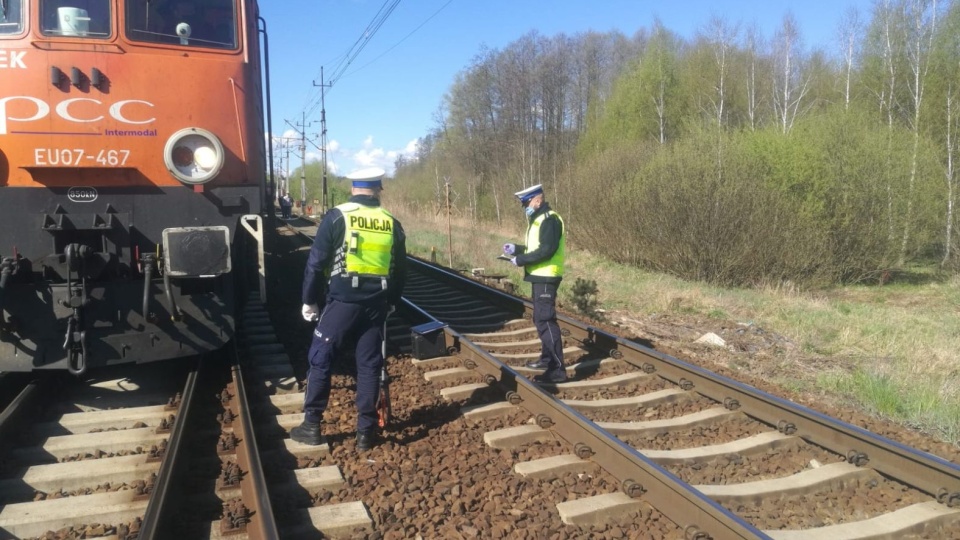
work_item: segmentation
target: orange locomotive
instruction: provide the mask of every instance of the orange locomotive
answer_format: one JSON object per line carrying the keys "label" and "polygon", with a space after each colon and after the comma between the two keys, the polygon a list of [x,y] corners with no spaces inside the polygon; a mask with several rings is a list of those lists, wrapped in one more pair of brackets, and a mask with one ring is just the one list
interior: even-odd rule
{"label": "orange locomotive", "polygon": [[67,369],[77,374],[102,365],[171,359],[219,349],[233,337],[239,246],[249,237],[241,223],[263,213],[272,191],[266,172],[260,41],[256,0],[0,0],[0,371]]}

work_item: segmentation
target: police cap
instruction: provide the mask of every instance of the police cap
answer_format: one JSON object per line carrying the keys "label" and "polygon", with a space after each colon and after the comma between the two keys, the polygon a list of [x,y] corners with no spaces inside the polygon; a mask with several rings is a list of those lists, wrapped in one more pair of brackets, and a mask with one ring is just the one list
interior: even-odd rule
{"label": "police cap", "polygon": [[515,196],[520,200],[521,204],[525,205],[532,199],[536,196],[543,193],[542,184],[537,184],[515,193]]}
{"label": "police cap", "polygon": [[385,174],[384,169],[377,167],[370,167],[352,172],[345,177],[351,181],[352,187],[372,189],[373,188],[382,189],[382,179]]}

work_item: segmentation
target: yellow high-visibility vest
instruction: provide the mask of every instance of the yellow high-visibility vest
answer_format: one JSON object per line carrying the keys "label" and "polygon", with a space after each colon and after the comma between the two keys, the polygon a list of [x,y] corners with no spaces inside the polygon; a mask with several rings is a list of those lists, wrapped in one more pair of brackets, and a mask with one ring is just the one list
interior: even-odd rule
{"label": "yellow high-visibility vest", "polygon": [[332,275],[344,274],[348,276],[387,277],[390,272],[393,242],[394,220],[392,215],[380,207],[369,207],[354,203],[344,203],[336,207],[344,216],[345,230],[344,243],[342,249],[345,260],[345,268],[334,268]]}
{"label": "yellow high-visibility vest", "polygon": [[[565,258],[565,230],[562,229],[558,247],[554,254],[548,259],[535,264],[525,266],[527,273],[531,275],[547,277],[561,277],[563,274],[563,270]],[[563,227],[563,221],[559,214],[551,210],[538,216],[529,224],[526,236],[526,252],[531,252],[537,249],[540,243],[539,238],[541,224],[547,217],[553,215],[560,221],[561,227]]]}

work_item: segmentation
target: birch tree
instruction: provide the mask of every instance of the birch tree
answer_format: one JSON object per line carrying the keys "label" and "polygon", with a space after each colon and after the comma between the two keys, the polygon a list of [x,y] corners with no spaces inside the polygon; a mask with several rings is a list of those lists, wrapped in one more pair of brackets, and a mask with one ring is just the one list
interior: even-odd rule
{"label": "birch tree", "polygon": [[783,19],[780,29],[777,33],[774,41],[776,74],[775,75],[775,90],[773,102],[775,112],[780,127],[781,133],[785,134],[789,132],[795,121],[808,88],[808,82],[805,77],[802,66],[802,52],[800,32],[795,19],[789,12]]}
{"label": "birch tree", "polygon": [[727,90],[726,79],[729,70],[728,63],[731,51],[735,44],[739,30],[738,25],[732,25],[717,16],[712,16],[705,31],[707,41],[713,51],[716,71],[712,94],[710,101],[713,111],[713,116],[717,126],[722,129],[726,123],[725,118],[726,94]]}
{"label": "birch tree", "polygon": [[745,38],[746,76],[746,113],[749,127],[751,131],[757,130],[758,118],[758,111],[760,106],[760,102],[758,88],[758,77],[759,51],[761,46],[762,38],[759,29],[754,25],[748,29]]}
{"label": "birch tree", "polygon": [[908,84],[913,107],[911,125],[913,133],[913,147],[907,189],[907,198],[898,264],[904,264],[911,229],[911,221],[913,217],[913,199],[919,155],[921,109],[925,83],[930,61],[933,39],[936,31],[937,15],[937,0],[909,0],[906,10],[911,23],[909,45],[907,52],[911,77]]}
{"label": "birch tree", "polygon": [[852,83],[856,59],[858,55],[862,37],[863,27],[859,10],[851,6],[844,14],[839,27],[838,36],[841,48],[843,63],[843,78],[844,86],[843,95],[844,109],[849,110],[852,99]]}
{"label": "birch tree", "polygon": [[948,89],[946,100],[946,135],[945,139],[946,151],[946,166],[944,171],[946,186],[946,207],[944,243],[944,255],[941,262],[941,267],[945,267],[950,262],[953,239],[952,235],[954,227],[954,205],[956,177],[954,169],[954,156],[957,149],[952,137],[953,129],[953,105],[954,99],[952,83]]}

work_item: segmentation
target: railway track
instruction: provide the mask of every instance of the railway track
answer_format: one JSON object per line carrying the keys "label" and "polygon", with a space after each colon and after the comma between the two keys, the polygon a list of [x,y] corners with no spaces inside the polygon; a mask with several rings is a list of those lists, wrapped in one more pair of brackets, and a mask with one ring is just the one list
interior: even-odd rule
{"label": "railway track", "polygon": [[216,538],[228,534],[243,538],[275,538],[272,512],[259,493],[265,493],[247,406],[240,371],[218,357],[180,368],[162,364],[99,371],[94,379],[46,377],[29,384],[3,413],[2,431],[15,441],[4,453],[0,495],[0,538]]}
{"label": "railway track", "polygon": [[329,489],[344,483],[336,466],[297,469],[297,463],[315,464],[330,452],[328,446],[310,447],[284,439],[287,430],[302,421],[302,414],[276,414],[280,409],[302,401],[302,394],[268,316],[254,294],[241,317],[237,349],[230,347],[223,354],[199,360],[185,373],[167,363],[121,368],[96,373],[96,378],[44,377],[25,385],[0,416],[0,431],[12,445],[4,451],[0,478],[0,538],[200,538],[263,539],[315,537],[319,534],[351,536],[355,527],[364,527],[371,521],[362,503],[342,503],[311,510],[309,500],[301,512],[281,509],[275,516],[271,496],[283,502],[319,488]]}
{"label": "railway track", "polygon": [[[240,317],[234,344],[217,353],[188,361],[119,366],[93,372],[82,378],[58,374],[3,374],[0,419],[0,538],[112,538],[123,539],[202,538],[265,539],[352,535],[355,529],[369,528],[370,518],[363,504],[355,501],[314,508],[307,493],[344,484],[336,465],[297,469],[299,464],[316,465],[329,451],[329,446],[310,447],[287,440],[285,432],[302,420],[302,414],[278,415],[278,411],[303,397],[258,291],[251,292]],[[274,498],[280,502],[301,501],[294,512],[282,503],[277,513],[272,506]]]}
{"label": "railway track", "polygon": [[[218,353],[187,361],[118,366],[94,371],[82,378],[56,373],[4,374],[2,407],[0,422],[0,539],[15,538],[221,538],[278,538],[265,482],[237,350],[231,346]],[[247,303],[243,318],[244,343],[263,330],[258,314],[264,309],[255,292]]]}
{"label": "railway track", "polygon": [[[487,444],[514,445],[557,435],[575,448],[575,453],[517,465],[516,471],[588,467],[598,464],[621,481],[622,492],[564,504],[557,509],[565,523],[593,522],[592,512],[613,512],[637,496],[661,510],[690,535],[717,538],[765,537],[776,538],[902,538],[912,533],[931,538],[960,538],[960,469],[957,465],[897,443],[568,318],[561,317],[561,328],[566,336],[565,356],[570,383],[532,385],[527,378],[535,373],[522,364],[539,356],[539,344],[529,316],[533,307],[494,291],[477,291],[473,301],[464,301],[463,289],[476,288],[470,280],[418,261],[418,272],[407,295],[437,319],[450,323],[447,338],[453,342],[465,366],[454,369],[478,373],[485,381],[444,389],[448,396],[460,396],[494,384],[505,389],[504,401],[478,409],[485,413],[524,407],[537,422],[487,434]],[[451,376],[453,372],[426,373],[426,377]]]}
{"label": "railway track", "polygon": [[138,371],[136,377],[128,377],[125,370],[106,370],[84,381],[69,377],[45,376],[28,382],[3,411],[0,426],[5,446],[0,487],[0,538],[23,538],[40,537],[51,531],[81,530],[91,537],[113,534],[122,539],[138,532],[150,502],[159,503],[165,496],[166,479],[177,452],[169,443],[182,435],[175,427],[177,417],[183,413],[184,400],[191,398],[196,372],[150,366]]}
{"label": "railway track", "polygon": [[[399,538],[420,537],[561,538],[931,538],[960,538],[960,481],[956,464],[899,444],[569,318],[561,317],[569,383],[534,385],[524,363],[540,353],[527,302],[416,258],[402,308],[389,319],[388,364],[393,380],[394,420],[386,427],[381,444],[368,452],[357,453],[352,431],[355,420],[350,357],[334,367],[334,387],[324,424],[325,444],[310,447],[289,440],[288,430],[302,421],[302,384],[309,325],[298,319],[301,260],[274,260],[275,269],[291,273],[274,279],[269,303],[252,294],[239,318],[236,346],[197,362],[118,367],[78,379],[3,377],[0,441],[0,538]],[[280,228],[278,238],[291,244],[288,255],[302,257],[314,223]]]}
{"label": "railway track", "polygon": [[[531,304],[440,267],[411,258],[413,269],[401,313],[406,321],[391,328],[390,334],[444,400],[462,406],[463,421],[484,428],[483,443],[514,458],[512,473],[528,481],[596,475],[605,481],[557,503],[550,515],[570,528],[621,527],[630,520],[661,524],[658,514],[666,517],[675,528],[663,527],[653,537],[712,538],[960,538],[960,468],[954,463],[898,443],[561,315],[568,383],[533,384],[524,363],[539,356],[539,341],[530,318]],[[444,324],[441,337],[435,332],[420,344],[444,342],[445,354],[419,360],[409,330],[432,320]],[[303,223],[298,232],[309,235],[311,226]]]}

